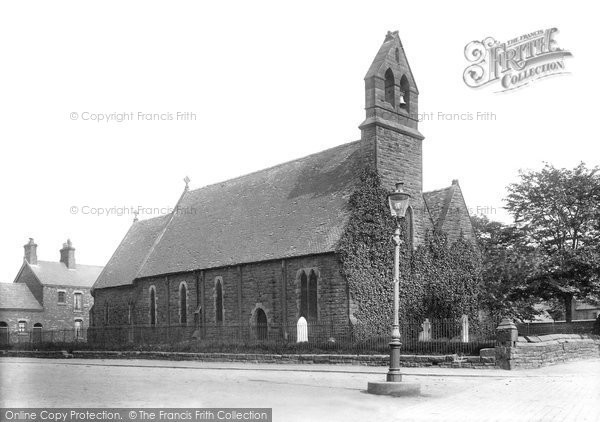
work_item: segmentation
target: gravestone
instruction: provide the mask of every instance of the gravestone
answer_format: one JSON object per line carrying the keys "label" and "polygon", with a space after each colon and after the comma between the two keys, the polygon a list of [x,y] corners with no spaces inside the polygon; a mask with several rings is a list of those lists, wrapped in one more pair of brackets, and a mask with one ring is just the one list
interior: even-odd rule
{"label": "gravestone", "polygon": [[431,324],[428,318],[426,318],[424,322],[421,324],[422,330],[419,334],[419,341],[430,341],[431,339]]}
{"label": "gravestone", "polygon": [[303,342],[308,342],[308,335],[307,322],[305,318],[304,317],[300,317],[297,323],[297,341],[298,343]]}
{"label": "gravestone", "polygon": [[467,343],[465,342],[469,342],[469,325],[468,316],[466,315],[462,315],[461,320],[461,341]]}

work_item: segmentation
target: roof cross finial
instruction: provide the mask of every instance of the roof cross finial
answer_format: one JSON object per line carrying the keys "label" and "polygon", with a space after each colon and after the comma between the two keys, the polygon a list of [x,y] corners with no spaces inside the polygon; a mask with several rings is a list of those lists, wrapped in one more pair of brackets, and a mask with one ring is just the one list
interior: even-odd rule
{"label": "roof cross finial", "polygon": [[186,177],[182,180],[185,182],[185,189],[186,191],[189,190],[189,183],[191,180],[188,176],[184,176]]}
{"label": "roof cross finial", "polygon": [[386,35],[385,42],[392,40],[398,35],[398,31],[388,31]]}
{"label": "roof cross finial", "polygon": [[139,213],[136,209],[133,213],[134,215],[133,223],[134,221],[134,223],[138,221],[138,215]]}

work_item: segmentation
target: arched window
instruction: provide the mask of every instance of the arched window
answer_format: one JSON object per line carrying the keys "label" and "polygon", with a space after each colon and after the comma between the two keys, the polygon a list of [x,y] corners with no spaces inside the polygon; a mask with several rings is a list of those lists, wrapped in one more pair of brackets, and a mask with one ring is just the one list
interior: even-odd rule
{"label": "arched window", "polygon": [[395,59],[397,63],[400,63],[400,56],[399,49],[397,48],[395,48]]}
{"label": "arched window", "polygon": [[104,325],[107,326],[109,325],[110,321],[110,308],[109,303],[107,300],[104,305]]}
{"label": "arched window", "polygon": [[151,286],[149,291],[150,295],[150,310],[149,308],[150,316],[150,325],[152,326],[156,326],[157,322],[157,303],[155,286]]}
{"label": "arched window", "polygon": [[134,308],[134,304],[133,300],[130,299],[128,302],[128,323],[129,325],[133,325],[134,321],[133,314]]}
{"label": "arched window", "polygon": [[315,321],[318,317],[318,307],[317,284],[318,277],[315,271],[311,269],[309,277],[307,276],[306,271],[302,270],[300,274],[300,317],[303,317],[310,321]]}
{"label": "arched window", "polygon": [[388,68],[388,69],[385,73],[385,101],[395,107],[395,83],[394,76],[392,70]]}
{"label": "arched window", "polygon": [[268,329],[268,322],[267,317],[263,309],[258,308],[256,312],[256,327],[257,339],[262,340],[267,339]]}
{"label": "arched window", "polygon": [[401,96],[400,107],[408,111],[409,110],[410,96],[410,89],[408,81],[406,75],[403,75],[400,81],[400,86]]}
{"label": "arched window", "polygon": [[180,320],[180,324],[187,324],[187,286],[184,281],[180,284],[179,293],[179,308]]}
{"label": "arched window", "polygon": [[223,293],[222,280],[218,277],[215,282],[215,321],[219,324],[223,323],[223,311],[224,313],[223,304]]}
{"label": "arched window", "polygon": [[302,270],[300,277],[300,316],[303,317],[308,318],[308,282],[306,273]]}
{"label": "arched window", "polygon": [[414,249],[414,229],[413,212],[412,207],[409,206],[406,211],[405,219],[406,229],[406,240],[409,252]]}
{"label": "arched window", "polygon": [[308,289],[308,314],[309,320],[317,320],[318,315],[317,304],[318,299],[317,294],[317,276],[314,270],[311,270],[309,278]]}

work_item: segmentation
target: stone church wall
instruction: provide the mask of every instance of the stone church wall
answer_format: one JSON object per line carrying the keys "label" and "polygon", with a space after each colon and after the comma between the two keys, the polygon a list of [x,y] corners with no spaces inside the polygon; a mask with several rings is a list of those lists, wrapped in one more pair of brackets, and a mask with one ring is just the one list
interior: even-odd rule
{"label": "stone church wall", "polygon": [[[150,290],[153,285],[157,302],[157,327],[175,326],[180,325],[180,287],[184,282],[187,292],[187,321],[184,325],[193,327],[203,321],[206,326],[250,326],[256,323],[255,315],[259,308],[265,312],[270,330],[274,329],[281,330],[283,326],[294,329],[300,314],[300,276],[302,269],[308,273],[312,270],[317,274],[318,319],[312,323],[331,326],[348,325],[348,303],[346,282],[340,272],[336,254],[317,255],[255,263],[139,280],[132,285],[96,290],[93,320],[95,326],[150,325]],[[216,318],[216,283],[223,283],[223,323],[218,325]],[[108,302],[109,316],[108,325],[105,320],[105,307]]]}

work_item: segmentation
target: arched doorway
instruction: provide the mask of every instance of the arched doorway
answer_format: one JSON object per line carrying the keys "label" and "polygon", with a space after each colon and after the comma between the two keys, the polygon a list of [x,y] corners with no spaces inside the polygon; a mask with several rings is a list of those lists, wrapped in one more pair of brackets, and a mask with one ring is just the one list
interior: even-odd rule
{"label": "arched doorway", "polygon": [[267,317],[263,309],[258,308],[256,312],[256,327],[257,339],[262,340],[267,339],[268,329],[268,324]]}
{"label": "arched doorway", "polygon": [[37,343],[42,341],[42,329],[43,327],[41,323],[35,323],[33,326],[33,339],[32,337],[33,342]]}
{"label": "arched doorway", "polygon": [[8,325],[5,321],[0,321],[0,345],[4,345],[9,343],[9,338]]}

